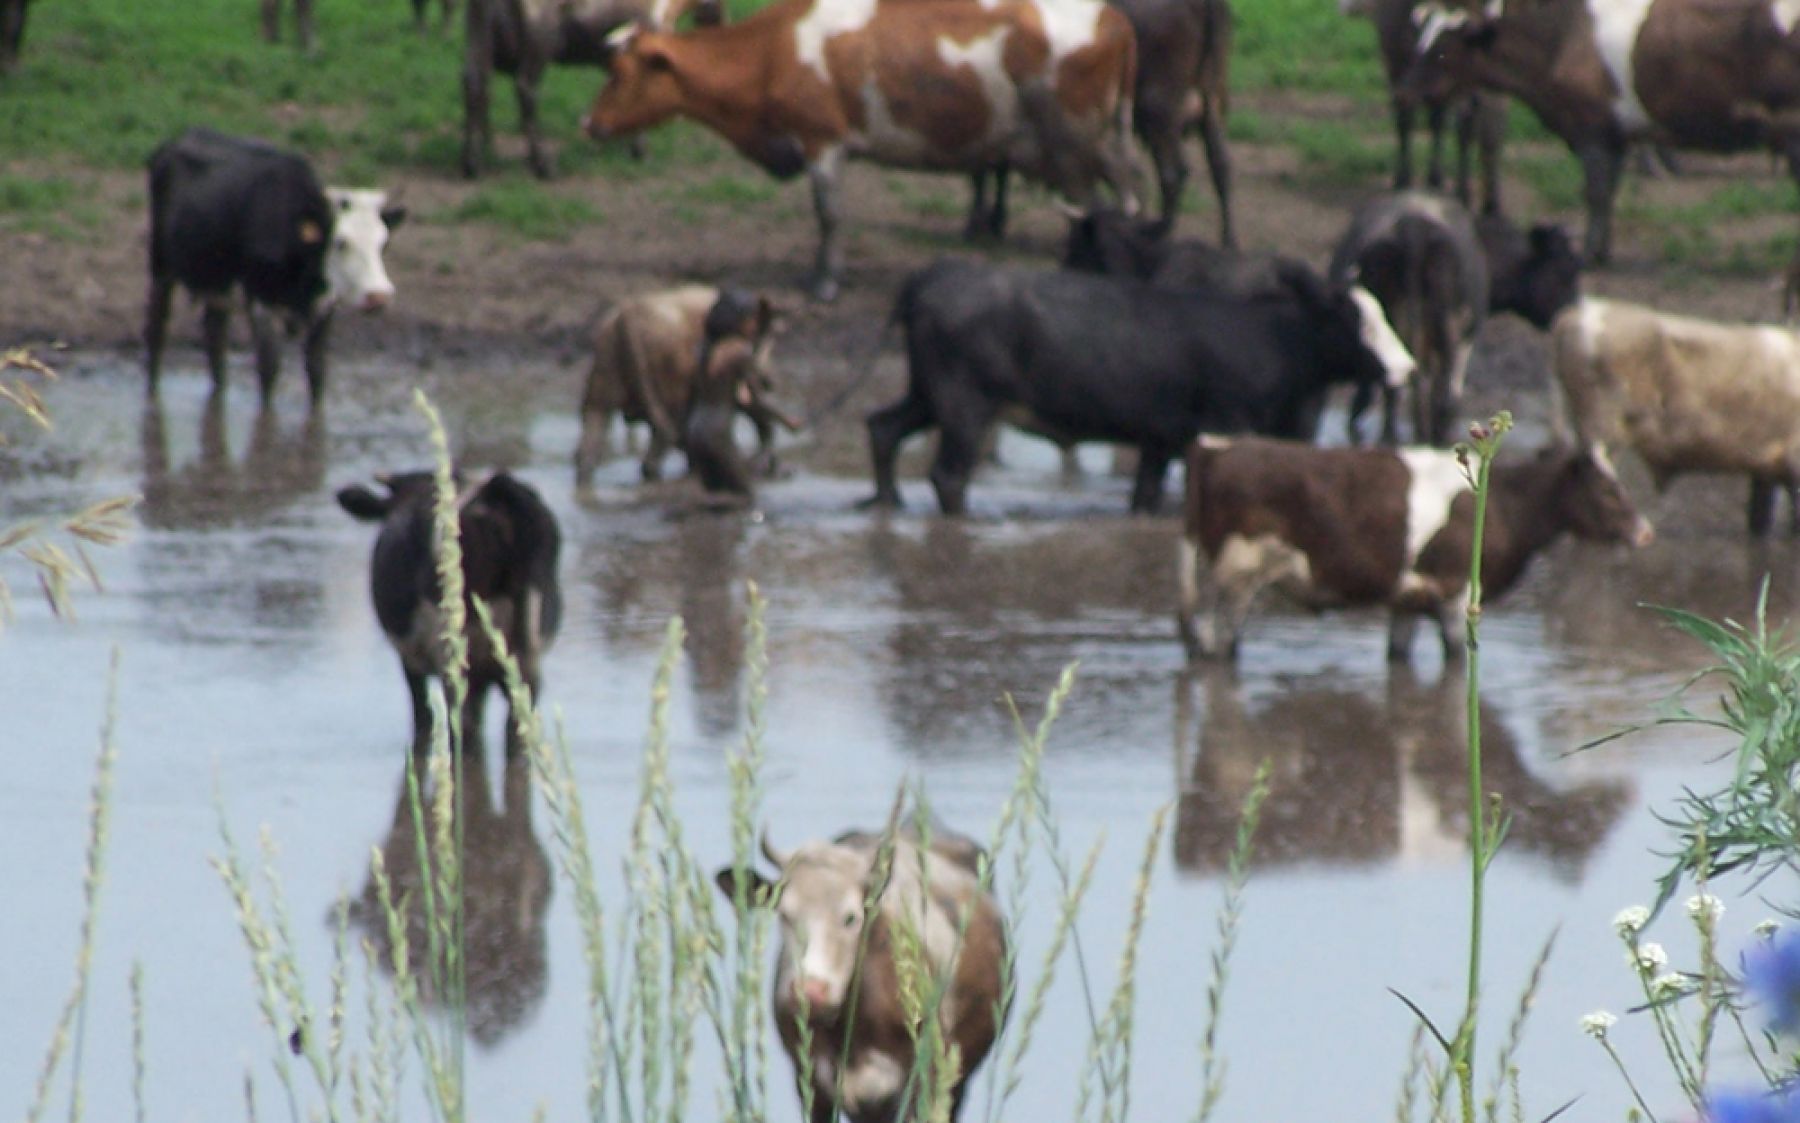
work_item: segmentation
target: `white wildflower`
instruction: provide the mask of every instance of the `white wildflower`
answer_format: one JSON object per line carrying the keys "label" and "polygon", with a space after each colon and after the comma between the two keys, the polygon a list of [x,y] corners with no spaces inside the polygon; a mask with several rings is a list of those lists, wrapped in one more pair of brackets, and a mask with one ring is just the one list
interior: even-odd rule
{"label": "white wildflower", "polygon": [[1644,974],[1663,970],[1668,964],[1668,954],[1660,944],[1653,942],[1646,942],[1629,951],[1626,960]]}
{"label": "white wildflower", "polygon": [[1687,984],[1686,977],[1678,972],[1670,972],[1657,976],[1650,984],[1650,989],[1653,997],[1660,998],[1676,995],[1685,992]]}
{"label": "white wildflower", "polygon": [[1608,1031],[1617,1021],[1616,1016],[1604,1010],[1600,1010],[1584,1015],[1580,1020],[1580,1026],[1583,1031],[1597,1040],[1604,1040]]}
{"label": "white wildflower", "polygon": [[1780,927],[1780,923],[1772,918],[1766,918],[1754,926],[1753,931],[1755,935],[1764,940],[1771,940]]}
{"label": "white wildflower", "polygon": [[1723,902],[1717,897],[1709,893],[1701,893],[1689,898],[1686,903],[1688,914],[1705,928],[1717,923],[1725,909]]}
{"label": "white wildflower", "polygon": [[1628,937],[1642,930],[1650,919],[1650,911],[1646,906],[1634,905],[1622,909],[1613,919],[1613,925],[1621,937]]}

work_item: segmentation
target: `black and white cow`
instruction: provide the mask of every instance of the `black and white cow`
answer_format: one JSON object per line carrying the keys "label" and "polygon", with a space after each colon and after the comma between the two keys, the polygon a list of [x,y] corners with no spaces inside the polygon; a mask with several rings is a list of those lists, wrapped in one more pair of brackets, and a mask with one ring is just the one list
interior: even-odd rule
{"label": "black and white cow", "polygon": [[305,365],[313,407],[321,402],[327,373],[326,348],[333,313],[340,305],[367,312],[388,307],[396,294],[381,255],[390,233],[406,216],[382,191],[323,189],[305,158],[253,140],[192,128],[158,148],[149,160],[151,281],[145,334],[149,390],[157,390],[174,289],[178,283],[204,302],[204,337],[214,388],[225,387],[227,334],[232,290],[242,287],[251,321],[262,401],[269,404],[279,370],[281,341],[275,320],[283,320],[290,334],[304,332]]}
{"label": "black and white cow", "polygon": [[[1466,207],[1446,196],[1422,191],[1401,191],[1377,196],[1358,210],[1336,248],[1328,272],[1335,283],[1357,280],[1374,294],[1418,364],[1411,391],[1413,438],[1419,444],[1446,445],[1459,409],[1467,365],[1489,307],[1489,280],[1481,242]],[[1397,413],[1398,391],[1384,391],[1381,441],[1391,444],[1398,442]],[[1373,387],[1360,388],[1349,412],[1350,434],[1355,441],[1357,423],[1370,401]]]}
{"label": "black and white cow", "polygon": [[[557,569],[561,535],[555,517],[532,487],[502,471],[460,491],[457,501],[466,601],[484,600],[534,699],[538,690],[542,658],[558,633],[562,605]],[[425,679],[443,674],[445,664],[440,603],[443,596],[435,565],[434,483],[431,473],[415,472],[377,478],[387,491],[385,496],[359,485],[342,489],[336,498],[344,509],[359,520],[381,522],[371,565],[371,591],[377,618],[399,656],[413,703],[415,752],[428,748],[431,719]],[[465,741],[473,741],[480,730],[486,692],[491,688],[505,689],[498,655],[477,623],[471,602],[466,630],[469,666],[462,720]],[[519,714],[513,713],[509,724],[508,755],[517,753]]]}
{"label": "black and white cow", "polygon": [[[1387,605],[1391,612],[1388,658],[1405,661],[1419,619],[1429,616],[1439,627],[1446,661],[1462,657],[1473,537],[1474,495],[1455,452],[1441,449],[1322,449],[1292,442],[1206,437],[1188,447],[1184,536],[1179,547],[1179,630],[1191,658],[1236,658],[1243,623],[1261,591],[1272,586],[1311,608]],[[1654,530],[1635,510],[1606,457],[1597,447],[1554,446],[1527,460],[1494,464],[1482,551],[1483,588],[1489,600],[1502,595],[1521,577],[1531,558],[1567,531],[1587,539],[1647,545]]]}
{"label": "black and white cow", "polygon": [[1247,299],[1072,272],[1029,272],[945,259],[908,278],[893,315],[905,328],[910,380],[905,397],[868,417],[876,493],[870,504],[899,505],[894,459],[901,441],[933,425],[941,437],[930,476],[945,514],[964,512],[967,485],[991,423],[1001,418],[1059,442],[1103,441],[1137,446],[1139,462],[1131,507],[1152,512],[1159,504],[1167,466],[1200,431],[1263,433],[1305,439],[1314,436],[1329,387],[1339,383],[1404,382],[1413,362],[1388,325],[1374,297],[1360,287],[1329,289],[1308,270],[1288,278],[1289,292]]}

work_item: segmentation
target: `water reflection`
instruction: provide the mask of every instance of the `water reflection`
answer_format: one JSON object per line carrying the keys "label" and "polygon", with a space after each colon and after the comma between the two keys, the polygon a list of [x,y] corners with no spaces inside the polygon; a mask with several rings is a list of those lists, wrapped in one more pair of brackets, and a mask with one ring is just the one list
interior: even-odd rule
{"label": "water reflection", "polygon": [[309,411],[297,425],[286,431],[274,410],[264,409],[256,412],[241,465],[234,460],[229,442],[225,393],[215,392],[208,396],[200,417],[196,457],[177,467],[172,463],[169,430],[163,405],[155,397],[147,401],[141,423],[142,502],[138,510],[145,526],[162,529],[206,529],[257,521],[322,488],[325,476],[327,435],[322,411]]}
{"label": "water reflection", "polygon": [[[464,929],[468,1033],[479,1044],[490,1047],[521,1026],[541,1003],[547,988],[547,945],[544,921],[551,893],[551,870],[545,851],[531,828],[530,765],[523,757],[505,763],[503,806],[495,806],[482,753],[466,756],[460,805],[467,810],[463,829]],[[390,829],[380,845],[394,900],[409,900],[406,930],[410,963],[426,964],[427,937],[422,904],[427,894],[421,871],[418,825],[403,770]],[[352,924],[373,943],[383,968],[392,971],[392,941],[372,875],[350,909]],[[422,792],[427,841],[439,837],[429,789]],[[427,980],[421,979],[421,995],[428,1003],[438,1001]]]}
{"label": "water reflection", "polygon": [[[1182,869],[1206,872],[1223,868],[1232,847],[1242,800],[1261,761],[1269,760],[1273,779],[1254,853],[1257,864],[1428,859],[1460,852],[1467,824],[1464,694],[1458,675],[1426,683],[1395,667],[1377,697],[1351,686],[1321,685],[1310,679],[1288,680],[1267,700],[1253,706],[1228,668],[1184,672],[1178,685],[1177,761],[1184,761],[1190,742],[1196,688],[1205,698],[1192,767],[1183,763],[1174,859]],[[1516,739],[1494,707],[1484,699],[1481,727],[1484,787],[1499,794],[1511,821],[1507,851],[1538,854],[1558,879],[1572,883],[1633,797],[1630,785],[1616,780],[1588,781],[1564,788],[1547,783],[1524,764]]]}

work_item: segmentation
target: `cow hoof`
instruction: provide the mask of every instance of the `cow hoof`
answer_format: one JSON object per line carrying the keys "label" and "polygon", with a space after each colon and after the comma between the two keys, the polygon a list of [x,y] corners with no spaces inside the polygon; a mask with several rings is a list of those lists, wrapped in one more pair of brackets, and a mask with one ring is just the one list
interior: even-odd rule
{"label": "cow hoof", "polygon": [[897,496],[878,494],[858,501],[853,505],[855,509],[860,511],[879,510],[900,510],[903,505]]}

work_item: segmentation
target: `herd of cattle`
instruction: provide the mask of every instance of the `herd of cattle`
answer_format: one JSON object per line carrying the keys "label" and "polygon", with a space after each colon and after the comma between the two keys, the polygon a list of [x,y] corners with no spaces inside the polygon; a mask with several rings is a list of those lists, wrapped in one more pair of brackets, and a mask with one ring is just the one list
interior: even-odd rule
{"label": "herd of cattle", "polygon": [[[679,115],[700,122],[776,177],[809,176],[821,235],[809,287],[822,300],[837,294],[844,262],[839,176],[846,157],[969,176],[971,239],[1003,234],[1009,173],[1040,179],[1075,203],[1060,268],[1038,269],[945,258],[907,277],[892,303],[909,367],[904,395],[867,417],[875,506],[899,506],[896,454],[920,430],[939,435],[929,477],[944,515],[959,515],[998,421],[1063,445],[1102,441],[1136,450],[1132,511],[1156,512],[1172,460],[1187,468],[1178,570],[1179,632],[1192,658],[1234,657],[1252,603],[1272,586],[1311,606],[1386,605],[1390,659],[1404,660],[1420,619],[1436,623],[1447,660],[1461,656],[1474,499],[1454,451],[1466,366],[1487,317],[1509,311],[1551,335],[1561,441],[1495,467],[1483,558],[1489,597],[1514,585],[1533,556],[1563,534],[1642,546],[1653,536],[1614,473],[1607,448],[1635,450],[1660,486],[1682,471],[1734,472],[1750,478],[1749,530],[1767,533],[1779,486],[1800,530],[1800,338],[1780,327],[1717,324],[1580,295],[1581,267],[1607,259],[1612,201],[1628,144],[1779,151],[1800,177],[1800,8],[1785,0],[1525,0],[1479,8],[1396,0],[1345,0],[1375,22],[1395,101],[1397,185],[1350,217],[1329,266],[1237,247],[1224,134],[1232,17],[1223,0],[780,0],[730,25],[716,0],[466,0],[463,168],[475,175],[488,150],[487,81],[494,70],[514,75],[532,168],[550,172],[536,123],[536,85],[550,63],[597,62],[609,75],[582,124],[593,138],[625,137]],[[726,895],[779,910],[785,947],[774,989],[780,1035],[823,1120],[835,1106],[857,1123],[892,1119],[914,1058],[896,998],[895,925],[910,925],[931,970],[951,980],[939,1017],[961,1060],[952,1099],[993,1042],[1003,926],[966,840],[903,831],[874,911],[863,905],[883,837],[858,832],[784,853],[764,842],[778,880],[744,868],[720,873]],[[376,311],[396,299],[381,250],[406,213],[380,191],[325,189],[305,159],[257,141],[190,129],[151,155],[147,375],[155,394],[175,287],[198,299],[214,387],[224,388],[229,308],[242,290],[264,405],[275,392],[283,334],[301,335],[312,407],[325,398],[328,332],[336,309]],[[730,288],[691,285],[622,299],[598,321],[573,467],[583,489],[608,453],[612,418],[649,426],[646,480],[676,448],[707,491],[746,499],[774,461],[778,430],[805,426],[778,405],[773,348],[784,325],[768,300]],[[456,482],[466,592],[485,601],[532,692],[561,619],[558,524],[535,489],[498,471]],[[430,475],[403,473],[338,493],[347,513],[380,524],[371,571],[376,616],[400,656],[413,706],[415,748],[430,739],[427,680],[444,666]],[[1499,213],[1497,95],[1523,99],[1581,158],[1589,216],[1584,253],[1554,224],[1520,230]],[[1202,135],[1220,210],[1219,243],[1175,238],[1190,128]],[[1421,106],[1432,124],[1429,184],[1441,187],[1444,125],[1456,119],[1459,196],[1411,190],[1410,130]],[[1328,398],[1342,386],[1349,395],[1349,445],[1363,444],[1363,414],[1380,398],[1379,447],[1315,448]],[[473,629],[464,725],[479,727],[485,693],[503,684],[496,650]],[[1132,133],[1150,150],[1160,191],[1160,218],[1139,218]],[[0,0],[0,70],[17,56],[25,0]],[[1468,209],[1470,153],[1484,155],[1481,207]],[[732,435],[739,415],[755,425],[759,447],[747,456]],[[311,40],[311,0],[297,0],[300,39]],[[280,3],[263,0],[264,28],[277,35]]]}

